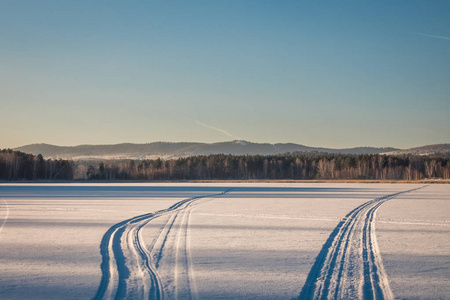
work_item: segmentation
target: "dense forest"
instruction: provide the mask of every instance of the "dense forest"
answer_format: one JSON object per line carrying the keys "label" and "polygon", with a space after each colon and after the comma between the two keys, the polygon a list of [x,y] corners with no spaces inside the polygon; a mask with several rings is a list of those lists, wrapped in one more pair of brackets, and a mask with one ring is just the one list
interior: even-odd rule
{"label": "dense forest", "polygon": [[271,180],[300,180],[323,179],[412,180],[419,180],[427,178],[435,178],[450,179],[450,158],[446,157],[407,156],[398,157],[381,155],[347,155],[337,154],[299,153],[293,154],[267,156],[253,155],[239,156],[218,154],[220,155],[197,156],[165,160],[160,159],[135,161],[123,161],[107,163],[101,162],[95,165],[84,166],[86,175],[85,179],[110,180],[246,180],[262,179]]}
{"label": "dense forest", "polygon": [[351,179],[364,180],[419,180],[430,178],[450,179],[450,156],[390,156],[373,154],[369,155],[354,155],[311,153],[297,153],[271,156],[251,155],[240,156],[219,154],[215,155],[186,157],[174,159],[134,160],[128,160],[101,162],[74,162],[67,160],[54,160],[10,150],[0,150],[0,180],[70,180],[74,179],[89,180],[254,180],[258,179],[271,180]]}
{"label": "dense forest", "polygon": [[74,173],[74,163],[66,160],[58,160],[44,159],[41,154],[37,156],[16,151],[15,151],[9,150],[0,150],[0,180],[14,181],[21,180],[72,180]]}

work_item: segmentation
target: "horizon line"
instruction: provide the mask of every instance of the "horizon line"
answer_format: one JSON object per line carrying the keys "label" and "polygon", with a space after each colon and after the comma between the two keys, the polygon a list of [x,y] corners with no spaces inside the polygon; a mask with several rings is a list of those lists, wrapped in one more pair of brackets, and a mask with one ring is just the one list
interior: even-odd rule
{"label": "horizon line", "polygon": [[310,148],[329,149],[341,150],[357,148],[391,148],[397,150],[406,150],[416,148],[429,146],[444,145],[450,144],[450,143],[443,143],[427,144],[419,146],[415,146],[407,148],[401,148],[390,146],[370,146],[364,145],[364,146],[342,147],[344,148],[338,147],[310,146],[293,142],[278,142],[274,143],[266,142],[255,142],[244,140],[234,139],[236,140],[228,140],[217,142],[187,142],[189,141],[181,142],[159,141],[138,143],[132,142],[127,142],[104,144],[88,144],[66,145],[58,145],[44,142],[40,143],[35,143],[27,144],[15,147],[7,148],[2,149],[9,149],[13,150],[21,148],[26,147],[37,145],[44,145],[58,147],[68,147],[70,148],[84,146],[113,146],[130,144],[131,145],[143,145],[159,143],[168,144],[205,144],[209,145],[225,143],[241,143],[243,142],[253,144],[267,144],[272,145],[287,144],[291,144]]}

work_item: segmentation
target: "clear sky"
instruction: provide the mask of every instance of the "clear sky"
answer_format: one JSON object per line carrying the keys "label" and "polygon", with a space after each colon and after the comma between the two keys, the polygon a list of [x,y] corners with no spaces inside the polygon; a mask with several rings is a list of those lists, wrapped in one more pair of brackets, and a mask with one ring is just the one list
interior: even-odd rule
{"label": "clear sky", "polygon": [[13,147],[42,142],[60,145],[107,144],[126,142],[183,141],[212,142],[240,139],[256,142],[292,142],[306,145],[340,148],[358,146],[391,146],[403,148],[450,141],[450,1],[239,1],[62,1],[32,1],[4,0],[0,3],[0,148]]}

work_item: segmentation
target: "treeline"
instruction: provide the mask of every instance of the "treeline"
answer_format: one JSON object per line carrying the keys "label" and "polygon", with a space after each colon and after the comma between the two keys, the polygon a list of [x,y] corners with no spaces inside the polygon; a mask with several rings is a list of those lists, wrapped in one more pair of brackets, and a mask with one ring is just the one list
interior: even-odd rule
{"label": "treeline", "polygon": [[102,162],[96,163],[77,163],[67,160],[59,160],[45,159],[40,155],[33,155],[11,150],[0,150],[0,180],[70,180],[75,179],[98,180],[255,180],[259,179],[272,180],[350,179],[363,180],[420,180],[430,178],[450,179],[450,157],[365,155],[353,155],[310,153],[300,153],[268,156],[254,155],[239,156],[222,154],[203,156],[197,156],[165,160],[161,159],[134,161],[135,160]]}
{"label": "treeline", "polygon": [[450,157],[406,156],[366,155],[350,155],[309,153],[311,154],[280,155],[270,156],[252,155],[240,156],[220,154],[216,155],[200,156],[164,160],[160,159],[136,161],[121,161],[106,163],[92,164],[88,166],[81,166],[77,173],[88,180],[251,180],[256,179],[279,180],[343,179],[392,180],[419,180],[430,178],[450,179]]}
{"label": "treeline", "polygon": [[14,181],[23,180],[72,180],[74,176],[74,166],[73,162],[66,160],[60,160],[44,159],[42,155],[37,155],[37,156],[7,149],[3,150],[0,150],[0,180]]}

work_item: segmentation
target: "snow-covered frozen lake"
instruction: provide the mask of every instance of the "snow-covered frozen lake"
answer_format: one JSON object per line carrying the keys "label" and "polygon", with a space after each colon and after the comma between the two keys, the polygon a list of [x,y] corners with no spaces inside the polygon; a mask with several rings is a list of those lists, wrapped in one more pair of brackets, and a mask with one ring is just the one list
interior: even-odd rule
{"label": "snow-covered frozen lake", "polygon": [[137,184],[0,184],[0,299],[144,299],[276,299],[347,298],[450,299],[450,185],[317,183],[179,183]]}

